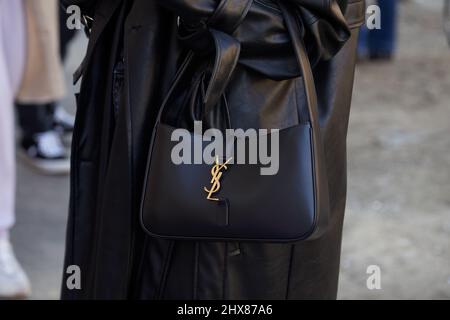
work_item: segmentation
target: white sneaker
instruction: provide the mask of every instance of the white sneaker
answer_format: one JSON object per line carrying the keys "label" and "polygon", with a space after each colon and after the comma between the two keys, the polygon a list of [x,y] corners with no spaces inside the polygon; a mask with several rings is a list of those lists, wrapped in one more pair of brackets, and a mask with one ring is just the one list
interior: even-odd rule
{"label": "white sneaker", "polygon": [[28,278],[14,255],[12,247],[10,243],[7,239],[0,239],[0,299],[23,299],[27,297],[31,294],[31,287]]}

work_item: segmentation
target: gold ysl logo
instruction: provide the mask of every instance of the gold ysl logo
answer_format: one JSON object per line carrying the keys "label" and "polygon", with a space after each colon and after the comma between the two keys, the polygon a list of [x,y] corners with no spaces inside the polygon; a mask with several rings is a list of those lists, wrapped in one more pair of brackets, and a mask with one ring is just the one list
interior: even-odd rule
{"label": "gold ysl logo", "polygon": [[224,163],[220,165],[219,158],[217,155],[216,159],[215,164],[211,170],[211,174],[212,178],[210,184],[211,182],[211,188],[208,190],[205,186],[204,191],[208,193],[207,200],[214,201],[219,201],[221,200],[217,198],[213,198],[213,195],[220,191],[221,187],[220,179],[222,178],[223,174],[222,170],[226,170],[228,169],[227,165],[229,164],[232,159],[233,158],[231,158]]}

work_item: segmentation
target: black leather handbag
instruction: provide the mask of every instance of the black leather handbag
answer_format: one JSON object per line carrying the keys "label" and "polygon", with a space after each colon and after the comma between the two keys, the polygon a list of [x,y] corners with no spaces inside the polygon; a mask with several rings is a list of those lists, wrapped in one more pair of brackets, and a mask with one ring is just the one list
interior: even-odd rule
{"label": "black leather handbag", "polygon": [[232,36],[251,8],[254,1],[232,0],[223,0],[205,28],[192,32],[186,27],[180,26],[180,37],[196,37],[206,31],[215,43],[215,61],[212,66],[196,53],[188,53],[160,110],[152,138],[149,154],[141,207],[141,223],[149,235],[170,239],[187,240],[288,242],[316,239],[323,233],[328,223],[329,207],[328,184],[324,162],[324,153],[318,119],[317,99],[311,66],[302,39],[301,26],[288,7],[279,3],[286,27],[292,39],[292,44],[301,72],[307,110],[306,115],[299,120],[299,125],[279,130],[279,170],[276,175],[266,176],[260,174],[261,164],[237,164],[227,165],[226,161],[209,164],[174,164],[170,157],[177,142],[171,141],[172,132],[179,128],[188,128],[193,141],[198,138],[192,130],[192,124],[178,120],[183,111],[187,102],[197,107],[194,118],[206,120],[208,126],[222,130],[231,127],[225,91],[239,60],[240,42]]}

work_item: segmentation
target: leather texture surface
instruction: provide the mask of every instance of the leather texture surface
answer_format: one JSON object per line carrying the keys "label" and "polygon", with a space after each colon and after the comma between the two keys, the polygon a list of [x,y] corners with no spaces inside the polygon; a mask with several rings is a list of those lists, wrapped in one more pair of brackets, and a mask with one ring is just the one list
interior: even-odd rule
{"label": "leather texture surface", "polygon": [[[298,126],[280,131],[280,170],[276,176],[260,176],[261,165],[230,165],[223,180],[221,190],[218,196],[227,201],[215,202],[207,200],[204,187],[209,185],[211,178],[211,166],[206,164],[200,165],[191,164],[174,165],[171,159],[171,150],[177,144],[170,139],[175,128],[163,125],[158,125],[147,186],[147,192],[143,204],[143,225],[151,235],[182,240],[231,240],[271,242],[284,242],[304,240],[313,234],[316,225],[311,136],[311,130],[308,125]],[[192,135],[192,141],[202,138]]]}
{"label": "leather texture surface", "polygon": [[[286,23],[285,31],[292,40],[288,52],[294,51],[305,89],[307,117],[298,119],[298,125],[281,130],[279,137],[281,144],[279,170],[276,176],[264,176],[260,174],[261,166],[248,164],[235,164],[228,170],[221,192],[222,201],[212,203],[205,197],[203,183],[209,181],[210,164],[196,164],[174,165],[171,156],[176,143],[171,142],[171,137],[176,128],[161,124],[161,118],[169,107],[177,113],[186,108],[194,112],[185,113],[187,119],[170,119],[175,123],[185,122],[191,128],[194,121],[205,120],[208,127],[224,131],[230,127],[219,123],[221,118],[227,119],[234,116],[227,108],[236,101],[228,99],[224,93],[239,60],[241,43],[234,36],[257,2],[240,0],[238,7],[231,0],[224,0],[218,6],[212,20],[200,28],[202,33],[207,33],[214,40],[215,56],[213,65],[198,63],[193,71],[194,78],[189,77],[189,65],[204,57],[190,53],[161,108],[154,131],[149,153],[147,173],[143,191],[142,222],[144,228],[150,235],[177,240],[221,240],[275,242],[292,242],[317,237],[325,232],[329,216],[328,183],[323,164],[324,156],[318,118],[316,90],[309,60],[302,42],[297,20],[283,3],[279,15]],[[239,97],[239,104],[244,104],[247,97],[254,102],[254,92],[262,92],[257,88],[268,78],[263,73],[250,84],[246,96]],[[274,108],[281,111],[284,107],[271,97],[271,90],[255,97],[264,104],[268,100],[275,104]],[[170,99],[174,94],[180,102],[179,95],[191,105],[175,104]],[[207,115],[217,109],[222,109],[217,112],[212,124]],[[271,21],[262,21],[259,30],[268,30],[264,23],[271,25]],[[191,134],[192,145],[202,137]],[[198,75],[199,69],[211,75],[205,80],[204,74]],[[257,117],[258,104],[240,108],[254,108]],[[229,32],[216,31],[216,26]],[[198,34],[197,30],[192,29],[191,34]],[[294,95],[296,89],[286,94]],[[203,144],[202,153],[208,144]],[[278,209],[279,215],[273,215]],[[251,152],[247,146],[246,153]]]}
{"label": "leather texture surface", "polygon": [[[313,69],[319,109],[318,119],[321,127],[330,198],[330,226],[325,234],[316,240],[291,244],[177,241],[159,239],[145,235],[139,223],[139,210],[148,151],[153,127],[163,98],[166,94],[181,60],[192,45],[178,39],[177,17],[180,16],[194,28],[213,14],[218,2],[213,0],[184,1],[112,0],[63,0],[68,4],[79,4],[84,13],[95,17],[86,58],[81,71],[83,78],[79,98],[72,154],[71,198],[67,237],[65,266],[78,265],[82,271],[82,290],[61,290],[63,299],[335,299],[337,290],[341,237],[346,195],[346,138],[352,90],[358,29],[364,18],[364,5],[362,1],[345,1],[285,0],[296,6],[304,31],[304,40]],[[259,42],[242,34],[241,60],[226,92],[227,98],[235,102],[229,106],[231,126],[243,128],[288,128],[296,125],[304,112],[305,98],[302,81],[293,78],[298,72],[294,51],[285,61],[286,50],[271,50],[261,43],[264,50],[258,50]],[[287,39],[275,13],[258,5],[262,15],[274,20],[273,30],[281,33],[266,40],[283,44]],[[246,94],[262,73],[268,77],[254,92],[251,99]],[[124,83],[119,82],[114,75],[119,60],[124,62]],[[258,97],[268,93],[271,97],[263,104]],[[272,99],[284,106],[283,110],[276,109]],[[258,28],[249,24],[247,29],[258,33]],[[118,111],[117,115],[112,112],[115,103]],[[239,103],[241,97],[246,97],[245,103]],[[255,111],[250,105],[259,106]],[[212,54],[212,46],[206,57]],[[264,58],[258,59],[258,51]]]}

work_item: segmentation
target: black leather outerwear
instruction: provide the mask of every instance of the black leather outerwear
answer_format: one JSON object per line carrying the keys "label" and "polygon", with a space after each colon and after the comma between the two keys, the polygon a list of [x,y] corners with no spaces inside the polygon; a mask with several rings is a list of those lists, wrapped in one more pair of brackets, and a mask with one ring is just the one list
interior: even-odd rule
{"label": "black leather outerwear", "polygon": [[[78,75],[82,75],[72,153],[71,196],[66,248],[65,266],[78,265],[81,269],[82,281],[81,290],[68,290],[65,283],[69,275],[64,272],[62,299],[336,299],[337,291],[341,238],[346,196],[346,139],[353,84],[358,30],[364,19],[364,1],[350,0],[279,0],[289,4],[301,23],[304,40],[312,64],[319,104],[319,111],[329,184],[331,216],[329,230],[320,239],[289,244],[178,241],[153,238],[144,233],[139,223],[139,211],[149,144],[158,109],[181,60],[189,49],[203,55],[205,59],[211,59],[213,47],[208,36],[208,20],[214,13],[221,0],[63,0],[66,5],[79,4],[84,14],[94,18],[86,57]],[[301,75],[277,2],[269,0],[254,0],[247,16],[233,36],[241,42],[242,51],[233,79],[226,91],[233,128],[287,128],[297,124],[304,100],[302,84],[298,80]],[[245,106],[258,105],[257,112],[237,103],[243,96],[247,100]],[[282,101],[287,108],[277,110],[275,101]],[[185,26],[180,35],[177,22],[180,18]],[[251,81],[262,76],[266,77],[264,81]]]}

